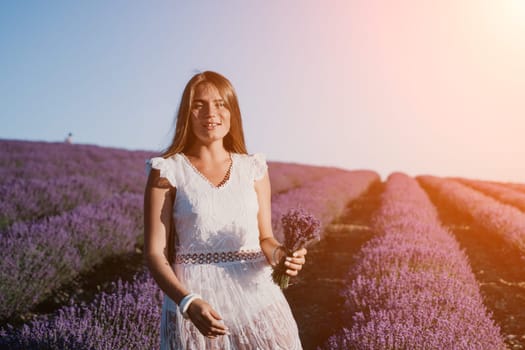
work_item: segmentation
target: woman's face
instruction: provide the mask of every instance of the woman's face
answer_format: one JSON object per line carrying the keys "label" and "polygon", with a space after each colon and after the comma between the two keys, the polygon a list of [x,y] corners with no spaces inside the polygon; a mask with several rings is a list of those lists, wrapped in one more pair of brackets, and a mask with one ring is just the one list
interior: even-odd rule
{"label": "woman's face", "polygon": [[205,144],[209,144],[215,141],[223,139],[228,133],[230,129],[230,111],[225,107],[225,102],[215,86],[209,83],[200,83],[195,89],[193,100],[191,103],[190,117],[192,130],[198,140]]}

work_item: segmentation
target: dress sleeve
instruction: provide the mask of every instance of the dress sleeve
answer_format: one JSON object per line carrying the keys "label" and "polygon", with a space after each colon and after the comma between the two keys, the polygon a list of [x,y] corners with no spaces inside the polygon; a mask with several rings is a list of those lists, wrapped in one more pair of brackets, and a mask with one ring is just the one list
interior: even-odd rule
{"label": "dress sleeve", "polygon": [[254,179],[256,180],[260,180],[265,174],[268,168],[265,154],[261,153],[255,153],[252,158],[253,160],[253,169]]}
{"label": "dress sleeve", "polygon": [[160,171],[160,177],[166,178],[170,183],[174,187],[176,187],[176,181],[172,162],[168,159],[161,157],[154,157],[146,160],[146,172],[148,176],[152,168],[156,169]]}

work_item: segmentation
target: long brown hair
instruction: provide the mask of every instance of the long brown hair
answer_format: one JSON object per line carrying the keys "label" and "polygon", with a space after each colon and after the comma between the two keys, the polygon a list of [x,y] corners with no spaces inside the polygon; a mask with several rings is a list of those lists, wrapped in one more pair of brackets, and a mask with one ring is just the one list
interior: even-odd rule
{"label": "long brown hair", "polygon": [[236,93],[232,85],[228,79],[220,74],[212,71],[207,71],[197,74],[192,77],[187,84],[184,90],[177,113],[175,133],[171,145],[162,153],[162,157],[167,158],[177,153],[186,151],[195,142],[195,137],[191,129],[190,117],[191,105],[194,95],[196,87],[200,84],[207,83],[212,84],[218,91],[225,102],[226,107],[230,112],[231,119],[229,132],[224,138],[224,146],[227,151],[237,153],[247,154],[245,142],[240,109]]}
{"label": "long brown hair", "polygon": [[[177,114],[175,133],[171,145],[166,148],[162,153],[162,157],[167,158],[177,153],[187,151],[196,139],[191,129],[191,123],[190,119],[191,105],[195,92],[196,87],[200,84],[207,83],[211,84],[216,88],[225,102],[226,107],[230,112],[230,129],[228,133],[224,138],[224,146],[227,151],[235,153],[247,154],[245,142],[240,109],[236,93],[232,85],[228,79],[218,73],[211,71],[207,71],[197,74],[192,77],[187,84],[183,92]],[[174,261],[175,255],[174,249],[178,238],[172,216],[171,220],[170,231],[167,238],[167,258],[171,265]]]}

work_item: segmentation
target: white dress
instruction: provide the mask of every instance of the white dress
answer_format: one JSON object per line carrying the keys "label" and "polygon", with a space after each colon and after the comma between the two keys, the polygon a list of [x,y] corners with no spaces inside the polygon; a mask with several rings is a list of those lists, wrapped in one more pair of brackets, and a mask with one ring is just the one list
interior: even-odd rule
{"label": "white dress", "polygon": [[297,326],[288,303],[279,287],[271,279],[272,269],[260,248],[257,216],[258,208],[257,195],[254,188],[254,180],[262,178],[267,168],[264,154],[250,155],[232,153],[232,164],[229,178],[223,185],[216,187],[200,173],[184,155],[178,154],[168,158],[156,157],[147,160],[147,166],[160,170],[160,176],[166,178],[177,189],[173,212],[177,235],[175,246],[175,262],[172,266],[176,275],[189,291],[199,294],[218,312],[231,334],[211,339],[203,336],[191,321],[183,318],[175,302],[164,293],[161,322],[161,349],[199,349],[236,349],[287,350],[302,349]]}

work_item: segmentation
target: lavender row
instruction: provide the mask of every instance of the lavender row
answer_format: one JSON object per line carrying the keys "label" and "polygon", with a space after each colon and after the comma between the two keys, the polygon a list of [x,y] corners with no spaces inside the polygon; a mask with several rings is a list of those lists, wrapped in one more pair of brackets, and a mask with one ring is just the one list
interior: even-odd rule
{"label": "lavender row", "polygon": [[96,161],[88,158],[84,153],[79,153],[75,156],[63,161],[55,159],[52,154],[47,155],[47,159],[32,160],[28,154],[28,158],[22,157],[16,160],[0,166],[2,177],[33,178],[46,179],[50,177],[59,177],[65,174],[75,175],[76,174],[87,175],[103,179],[106,172],[120,171],[123,175],[130,171],[137,172],[144,170],[138,165],[143,161],[143,157],[131,157],[127,159],[107,159]]}
{"label": "lavender row", "polygon": [[402,173],[393,173],[388,178],[380,207],[372,219],[372,230],[378,234],[365,245],[356,257],[356,263],[349,272],[347,285],[341,294],[346,298],[344,316],[348,326],[329,338],[324,349],[480,349],[505,349],[504,344],[498,328],[491,319],[483,304],[479,288],[465,255],[449,231],[440,224],[436,210],[416,181]]}
{"label": "lavender row", "polygon": [[480,192],[453,180],[449,180],[433,176],[427,175],[417,177],[418,181],[425,187],[437,192],[438,198],[445,203],[453,207],[460,212],[473,218],[475,222],[485,229],[498,235],[511,246],[517,248],[525,257],[525,213],[512,206],[498,202],[498,201]]}
{"label": "lavender row", "polygon": [[522,193],[525,192],[525,183],[507,182],[489,181],[488,180],[484,182],[486,182],[500,185],[522,192]]}
{"label": "lavender row", "polygon": [[450,178],[475,189],[495,198],[500,201],[506,204],[513,205],[525,213],[525,193],[516,190],[511,187],[500,184],[493,183],[484,181],[473,180],[462,178]]}
{"label": "lavender row", "polygon": [[82,159],[71,160],[66,164],[60,164],[48,162],[44,163],[40,162],[35,163],[25,160],[20,160],[20,167],[0,167],[0,186],[4,186],[16,180],[36,180],[45,181],[72,176],[81,176],[88,177],[94,180],[107,185],[118,191],[143,192],[146,177],[142,168],[139,166],[142,159],[133,159],[117,161],[118,160],[107,160],[88,167]]}
{"label": "lavender row", "polygon": [[5,252],[0,264],[0,319],[7,318],[27,311],[64,284],[70,281],[81,272],[89,270],[108,256],[132,251],[143,231],[142,208],[142,195],[125,193],[117,195],[96,204],[80,206],[69,212],[32,222],[17,222],[4,232],[0,245],[0,251]]}
{"label": "lavender row", "polygon": [[355,199],[365,192],[374,182],[380,181],[380,177],[375,171],[361,170],[354,171],[346,171],[305,183],[301,187],[292,189],[282,194],[274,196],[272,200],[272,225],[275,237],[280,241],[284,240],[280,219],[282,215],[289,211],[290,209],[298,207],[305,209],[316,217],[321,221],[321,231],[337,217],[342,211],[347,203]]}
{"label": "lavender row", "polygon": [[161,305],[163,294],[148,272],[145,271],[137,274],[132,282],[123,282],[119,279],[113,286],[113,292],[98,294],[93,301],[88,304],[64,306],[52,315],[41,316],[20,328],[16,329],[8,325],[5,329],[0,330],[0,347],[15,350],[44,349],[110,350],[117,349],[158,349],[160,345],[159,329]]}
{"label": "lavender row", "polygon": [[0,140],[0,185],[18,179],[38,179],[46,181],[50,179],[74,175],[80,175],[93,178],[105,183],[109,181],[121,188],[134,187],[127,191],[142,192],[145,181],[145,176],[142,165],[144,159],[152,152],[138,151],[130,151],[87,145],[71,145],[59,143],[12,141]]}
{"label": "lavender row", "polygon": [[89,164],[95,164],[105,160],[110,160],[117,161],[131,158],[142,159],[146,158],[152,153],[145,151],[136,151],[85,144],[69,144],[58,142],[45,142],[33,141],[11,140],[0,139],[0,166],[12,165],[22,160],[38,162],[44,162],[49,161],[67,164],[72,160],[74,161],[80,159]]}
{"label": "lavender row", "polygon": [[38,179],[14,179],[5,183],[0,186],[0,196],[3,200],[0,203],[0,231],[17,221],[37,220],[47,216],[56,215],[64,211],[69,211],[81,204],[85,204],[99,201],[111,194],[111,187],[92,178],[79,175],[64,177],[52,179],[46,181]]}
{"label": "lavender row", "polygon": [[306,183],[317,180],[325,176],[332,176],[343,171],[336,168],[316,166],[289,163],[275,162],[268,162],[270,179],[271,183],[272,195],[277,195],[293,188],[300,187]]}

